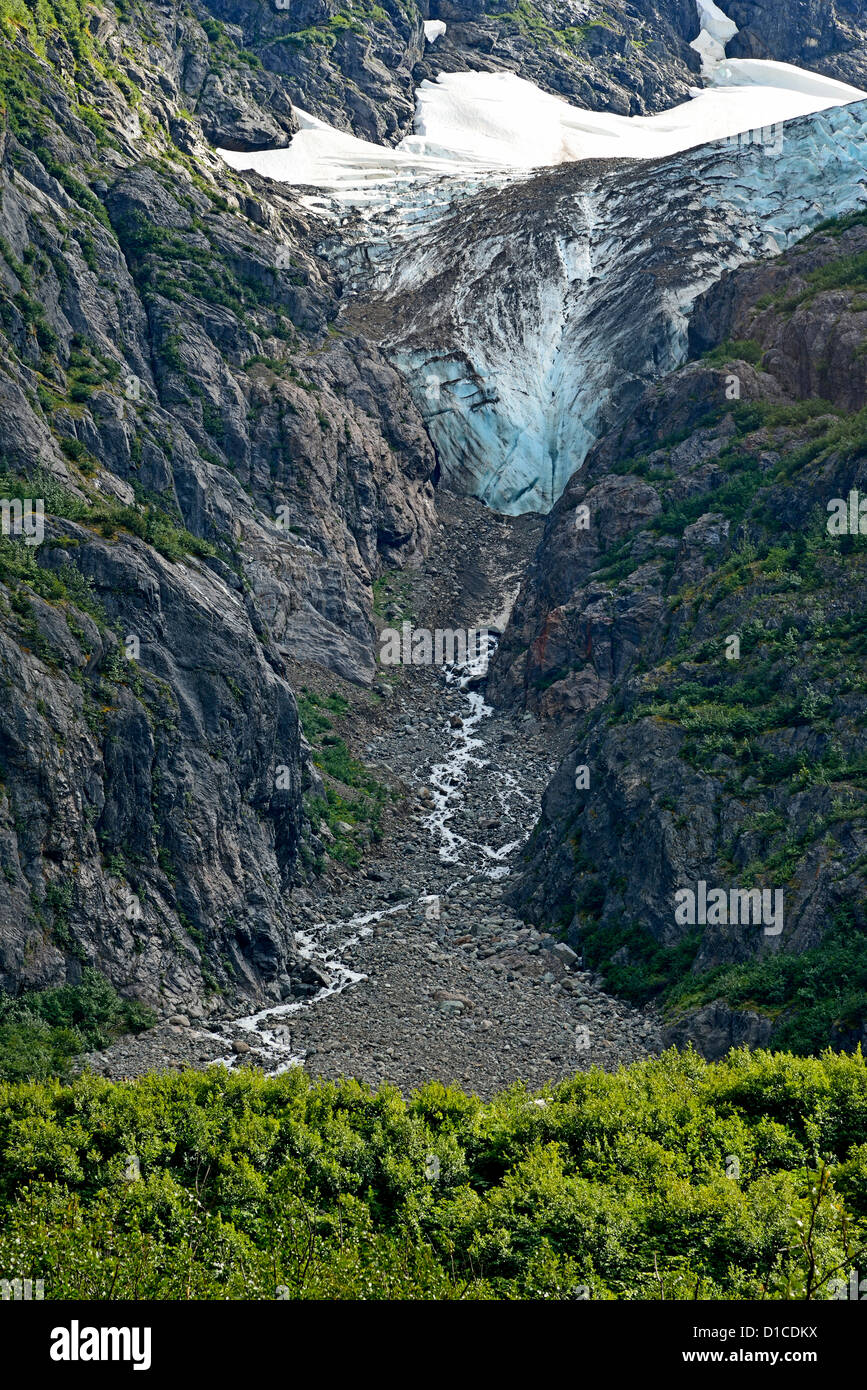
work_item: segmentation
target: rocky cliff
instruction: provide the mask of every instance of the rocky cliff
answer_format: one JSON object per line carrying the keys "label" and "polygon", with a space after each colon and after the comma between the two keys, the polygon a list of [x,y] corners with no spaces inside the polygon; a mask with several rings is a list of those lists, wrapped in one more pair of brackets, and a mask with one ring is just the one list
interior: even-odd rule
{"label": "rocky cliff", "polygon": [[[865,1027],[863,898],[867,683],[863,626],[865,579],[863,537],[849,516],[850,496],[864,492],[867,319],[867,230],[861,214],[823,228],[782,258],[727,274],[699,300],[691,324],[692,361],[647,391],[623,423],[599,441],[555,508],[496,660],[492,694],[571,728],[571,748],[548,788],[516,898],[536,918],[547,915],[615,988],[633,999],[663,998],[672,1040],[696,1039],[711,1054],[743,1040],[810,1047],[860,1038]],[[677,921],[677,892],[703,882],[710,888],[780,890],[785,908],[779,931],[736,921]]]}
{"label": "rocky cliff", "polygon": [[[694,0],[662,6],[643,0],[529,2],[524,0],[391,0],[376,5],[367,0],[295,0],[262,5],[245,0],[208,0],[211,14],[232,28],[267,71],[279,75],[281,89],[298,106],[335,126],[377,142],[394,143],[412,129],[415,88],[441,71],[515,71],[546,89],[592,109],[606,108],[627,115],[660,110],[686,97],[701,64],[688,42],[699,32]],[[429,19],[445,23],[447,30],[431,43],[425,40],[424,23]]]}
{"label": "rocky cliff", "polygon": [[727,48],[729,57],[755,57],[795,63],[862,86],[867,76],[867,7],[862,0],[800,0],[785,5],[763,3],[759,0],[731,0],[725,7],[726,12],[740,29]]}
{"label": "rocky cliff", "polygon": [[0,912],[0,985],[13,989],[61,983],[91,963],[127,993],[152,1001],[189,1003],[218,988],[286,995],[306,974],[291,945],[287,890],[315,853],[301,800],[318,776],[306,758],[282,654],[313,660],[362,682],[372,677],[372,584],[383,567],[413,562],[431,531],[433,451],[406,390],[375,348],[332,328],[340,287],[315,251],[316,232],[288,194],[265,199],[227,173],[206,142],[286,138],[294,125],[284,88],[206,12],[147,5],[124,10],[12,10],[3,44],[6,114],[0,170],[0,290],[5,349],[0,381],[3,497],[45,502],[45,540],[37,546],[14,532],[1,540],[3,689],[0,729],[2,860],[7,889]]}

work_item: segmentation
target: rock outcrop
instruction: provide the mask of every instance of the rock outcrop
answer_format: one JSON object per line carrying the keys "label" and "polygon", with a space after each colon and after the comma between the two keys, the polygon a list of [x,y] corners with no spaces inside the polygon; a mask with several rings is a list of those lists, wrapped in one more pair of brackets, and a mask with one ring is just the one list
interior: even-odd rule
{"label": "rock outcrop", "polygon": [[801,0],[796,4],[768,4],[758,0],[728,0],[724,11],[739,25],[739,32],[728,45],[727,52],[730,57],[752,57],[794,63],[860,86],[867,82],[867,6],[863,0]]}
{"label": "rock outcrop", "polygon": [[[0,713],[0,840],[7,891],[0,912],[0,986],[9,991],[74,981],[83,964],[96,966],[123,992],[158,1006],[191,1005],[219,990],[281,1000],[303,986],[309,967],[296,954],[288,892],[319,850],[302,802],[319,781],[305,750],[284,658],[314,661],[361,683],[373,676],[372,585],[383,569],[417,561],[431,533],[434,453],[404,385],[373,345],[333,329],[341,285],[316,252],[317,230],[287,190],[265,196],[228,173],[207,144],[287,140],[296,122],[283,82],[241,51],[233,28],[155,5],[127,17],[83,9],[77,35],[45,23],[3,39],[8,118],[0,150],[0,295],[5,348],[0,372],[2,495],[12,504],[0,543],[0,667],[5,695]],[[15,528],[15,505],[45,504],[43,543]]]}
{"label": "rock outcrop", "polygon": [[[847,984],[863,946],[865,680],[861,613],[866,595],[862,537],[850,531],[850,496],[865,491],[865,304],[862,287],[867,235],[862,215],[830,226],[776,261],[730,273],[697,303],[692,346],[707,353],[647,391],[623,425],[600,440],[547,521],[546,532],[494,663],[489,690],[494,699],[572,728],[572,747],[547,790],[516,898],[535,919],[556,922],[613,987],[636,999],[665,994],[675,1042],[690,1037],[713,1055],[733,1041],[765,1038],[806,1047],[857,1029],[863,997]],[[779,890],[785,908],[780,922],[677,918],[678,891]],[[720,1022],[722,1008],[756,1002],[766,1023]],[[843,534],[828,527],[844,511]]]}

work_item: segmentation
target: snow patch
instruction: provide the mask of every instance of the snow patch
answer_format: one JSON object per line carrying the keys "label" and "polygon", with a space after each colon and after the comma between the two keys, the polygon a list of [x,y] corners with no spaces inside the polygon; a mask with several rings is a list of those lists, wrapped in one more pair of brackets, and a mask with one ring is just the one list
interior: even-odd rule
{"label": "snow patch", "polygon": [[668,111],[647,117],[626,117],[583,109],[547,93],[512,73],[447,73],[423,83],[418,91],[414,135],[405,138],[397,149],[419,155],[495,167],[530,169],[593,158],[661,158],[698,145],[863,98],[863,91],[836,80],[808,73],[790,65],[752,60],[731,60],[714,86]]}
{"label": "snow patch", "polygon": [[328,190],[343,204],[391,206],[404,189],[414,197],[445,179],[474,192],[473,181],[521,174],[534,169],[581,160],[604,158],[658,159],[714,141],[863,99],[866,93],[847,84],[785,64],[755,60],[727,60],[713,68],[712,84],[692,99],[657,115],[628,117],[582,109],[547,93],[513,73],[443,73],[418,88],[414,133],[392,148],[371,143],[340,131],[298,109],[301,128],[287,148],[258,152],[217,151],[233,169],[252,169],[273,180]]}
{"label": "snow patch", "polygon": [[725,47],[703,29],[697,38],[689,45],[702,57],[702,69],[706,76],[710,74],[719,63],[725,60]]}
{"label": "snow patch", "polygon": [[702,69],[705,76],[712,78],[715,69],[720,63],[725,61],[727,44],[739,31],[737,25],[725,15],[721,9],[711,0],[696,0],[700,26],[699,36],[689,45],[702,57]]}
{"label": "snow patch", "polygon": [[863,98],[864,93],[855,88],[793,65],[769,60],[747,59],[729,59],[713,72],[712,81],[717,88],[750,90],[752,100],[763,100],[769,88],[773,88],[781,102],[786,100],[785,94],[795,95],[808,103],[817,100],[823,104],[798,114],[811,114],[832,105],[844,105]]}
{"label": "snow patch", "polygon": [[446,23],[440,20],[429,20],[424,22],[424,33],[426,41],[431,44],[435,43],[436,39],[448,32]]}

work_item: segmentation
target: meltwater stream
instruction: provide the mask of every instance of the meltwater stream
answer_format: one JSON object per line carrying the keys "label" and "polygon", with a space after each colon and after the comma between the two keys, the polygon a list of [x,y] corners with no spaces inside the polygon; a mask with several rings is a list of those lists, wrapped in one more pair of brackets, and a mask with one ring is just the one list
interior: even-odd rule
{"label": "meltwater stream", "polygon": [[[454,866],[458,873],[445,889],[448,893],[466,879],[478,876],[501,879],[510,873],[509,858],[528,836],[537,814],[537,804],[508,769],[496,768],[495,789],[502,813],[521,824],[522,835],[497,848],[459,833],[451,823],[464,807],[473,776],[490,777],[494,758],[480,731],[494,713],[479,690],[496,647],[497,637],[478,628],[482,644],[476,657],[443,669],[443,693],[451,707],[455,693],[464,701],[460,727],[452,727],[445,713],[441,724],[450,741],[444,759],[431,767],[428,780],[434,808],[422,821],[440,863]],[[337,920],[320,922],[294,934],[298,955],[320,968],[325,981],[311,998],[266,1007],[260,1011],[233,1020],[231,1027],[256,1036],[255,1051],[267,1061],[267,1074],[275,1075],[302,1064],[306,1058],[293,1050],[288,1024],[292,1015],[314,1007],[367,979],[367,975],[346,965],[345,956],[354,946],[371,937],[376,923],[432,901],[430,894],[385,908]],[[217,1059],[216,1063],[232,1067],[239,1058],[232,1054]],[[212,1033],[212,1037],[224,1042],[224,1035]]]}
{"label": "meltwater stream", "polygon": [[[461,728],[452,730],[452,743],[444,762],[432,766],[429,782],[434,798],[434,809],[423,823],[434,838],[439,840],[439,858],[443,863],[460,864],[468,850],[482,856],[475,870],[493,878],[503,878],[509,873],[508,856],[523,843],[520,838],[496,849],[463,836],[452,827],[451,822],[464,799],[467,781],[473,769],[480,771],[490,765],[490,759],[482,755],[486,744],[476,733],[485,720],[494,713],[475,686],[486,673],[497,644],[493,635],[482,633],[482,649],[475,658],[462,665],[445,668],[446,689],[456,689],[465,696],[469,707]],[[507,814],[513,814],[512,803],[517,798],[529,805],[533,804],[511,773],[503,769],[498,772],[496,789],[501,808]]]}

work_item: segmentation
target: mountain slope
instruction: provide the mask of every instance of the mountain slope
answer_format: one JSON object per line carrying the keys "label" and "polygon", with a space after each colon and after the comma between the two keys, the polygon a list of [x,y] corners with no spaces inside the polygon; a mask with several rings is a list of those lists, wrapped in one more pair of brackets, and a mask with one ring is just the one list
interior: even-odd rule
{"label": "mountain slope", "polygon": [[[307,967],[296,958],[285,893],[320,850],[305,817],[301,797],[322,787],[306,756],[281,651],[318,661],[362,682],[372,678],[372,584],[383,569],[420,555],[431,527],[433,452],[400,379],[372,347],[331,330],[340,285],[315,253],[309,220],[288,195],[259,199],[209,152],[201,122],[184,107],[197,72],[203,119],[212,138],[237,139],[243,123],[290,132],[294,116],[277,83],[207,18],[133,5],[120,19],[107,10],[42,5],[34,12],[14,2],[4,7],[0,304],[6,348],[0,382],[3,497],[45,503],[45,543],[31,547],[21,535],[0,538],[4,702],[0,714],[3,867],[8,887],[0,913],[0,982],[7,989],[58,984],[95,964],[122,990],[152,1002],[194,1004],[217,987],[280,996],[303,982]],[[202,75],[223,74],[222,97]]]}
{"label": "mountain slope", "polygon": [[[550,785],[516,896],[526,910],[556,921],[613,988],[636,1000],[663,996],[674,1040],[693,1038],[712,1056],[743,1040],[806,1048],[861,1039],[867,1017],[863,906],[867,682],[863,620],[866,574],[863,536],[828,532],[835,501],[865,488],[867,377],[867,229],[862,215],[830,225],[775,261],[729,273],[698,304],[691,326],[692,347],[706,353],[646,392],[624,424],[600,441],[554,511],[496,659],[491,693],[555,720],[573,722],[572,748]],[[783,928],[678,922],[675,893],[704,881],[711,888],[766,888],[783,893]]]}

